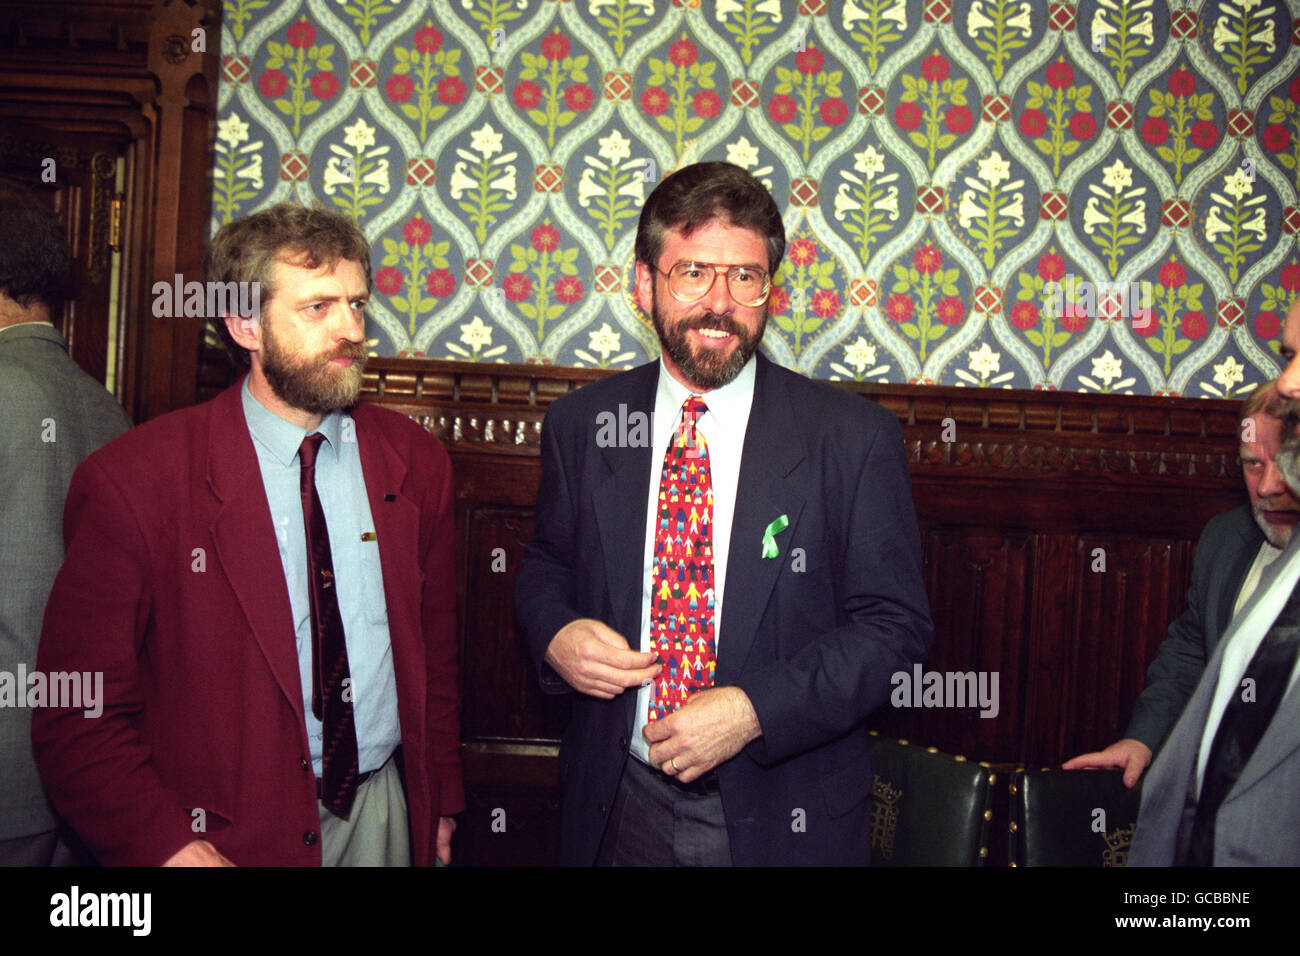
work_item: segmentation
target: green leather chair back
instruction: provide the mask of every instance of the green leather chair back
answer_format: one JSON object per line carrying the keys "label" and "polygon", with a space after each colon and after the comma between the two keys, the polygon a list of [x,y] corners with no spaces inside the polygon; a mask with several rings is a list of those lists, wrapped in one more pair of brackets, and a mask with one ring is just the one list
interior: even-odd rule
{"label": "green leather chair back", "polygon": [[1012,866],[1060,866],[1083,867],[1124,866],[1135,828],[1140,800],[1140,786],[1130,789],[1123,787],[1121,771],[1099,770],[1058,770],[1016,771],[1010,785],[1011,796],[1009,853]]}

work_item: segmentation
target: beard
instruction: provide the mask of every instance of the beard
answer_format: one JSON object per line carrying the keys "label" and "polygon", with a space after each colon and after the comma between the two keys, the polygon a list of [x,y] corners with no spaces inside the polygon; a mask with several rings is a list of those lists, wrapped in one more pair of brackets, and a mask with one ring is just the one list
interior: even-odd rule
{"label": "beard", "polygon": [[1282,439],[1276,461],[1284,481],[1294,495],[1300,496],[1300,434],[1296,433],[1300,425],[1300,402],[1289,399],[1279,411],[1279,416],[1282,421]]}
{"label": "beard", "polygon": [[[263,372],[274,393],[288,405],[313,414],[326,414],[337,409],[349,407],[355,404],[360,392],[367,355],[362,344],[345,342],[328,354],[309,357],[288,347],[275,336],[271,326],[263,315],[263,335],[261,355]],[[351,358],[355,364],[345,368],[330,365],[335,358]]]}
{"label": "beard", "polygon": [[[663,350],[688,380],[705,390],[720,388],[735,379],[756,351],[764,333],[767,321],[767,310],[764,304],[761,321],[752,335],[738,322],[727,315],[719,315],[707,310],[703,315],[690,319],[683,319],[668,328],[656,298],[652,312],[652,320]],[[722,330],[737,337],[737,345],[730,353],[693,346],[687,332],[704,328]]]}

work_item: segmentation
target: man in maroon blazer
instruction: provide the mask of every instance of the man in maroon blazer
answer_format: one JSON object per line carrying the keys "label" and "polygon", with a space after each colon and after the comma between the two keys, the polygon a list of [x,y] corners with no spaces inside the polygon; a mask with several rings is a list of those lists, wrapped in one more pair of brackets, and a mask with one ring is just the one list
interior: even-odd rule
{"label": "man in maroon blazer", "polygon": [[451,469],[446,451],[422,427],[385,409],[355,405],[364,364],[364,309],[370,287],[369,248],[350,219],[285,203],[225,226],[211,241],[208,282],[239,283],[241,310],[229,295],[222,332],[232,353],[249,364],[250,374],[211,402],[145,423],[87,459],[74,475],[65,512],[67,555],[47,607],[38,659],[42,672],[103,672],[102,716],[67,707],[37,710],[32,729],[37,761],[55,806],[106,865],[294,865],[450,862],[451,815],[463,810],[458,734]]}

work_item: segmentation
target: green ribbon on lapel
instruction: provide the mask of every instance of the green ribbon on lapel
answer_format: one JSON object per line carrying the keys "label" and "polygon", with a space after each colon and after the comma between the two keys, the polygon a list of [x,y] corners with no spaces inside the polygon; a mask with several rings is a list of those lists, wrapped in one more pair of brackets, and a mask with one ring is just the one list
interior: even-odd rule
{"label": "green ribbon on lapel", "polygon": [[788,516],[783,513],[780,517],[770,523],[765,530],[762,541],[762,558],[776,558],[780,554],[774,536],[785,530],[789,525]]}

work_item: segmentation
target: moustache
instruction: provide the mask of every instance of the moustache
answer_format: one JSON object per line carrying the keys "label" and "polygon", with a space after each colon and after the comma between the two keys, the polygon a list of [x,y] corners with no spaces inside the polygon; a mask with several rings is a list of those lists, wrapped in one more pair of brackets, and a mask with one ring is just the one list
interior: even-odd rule
{"label": "moustache", "polygon": [[351,343],[341,346],[332,354],[322,359],[323,365],[335,359],[351,359],[357,362],[364,362],[368,357],[366,350],[362,344],[354,344]]}
{"label": "moustache", "polygon": [[682,320],[679,327],[683,331],[706,329],[719,330],[741,337],[745,335],[746,330],[741,324],[729,316],[707,312],[697,318]]}

